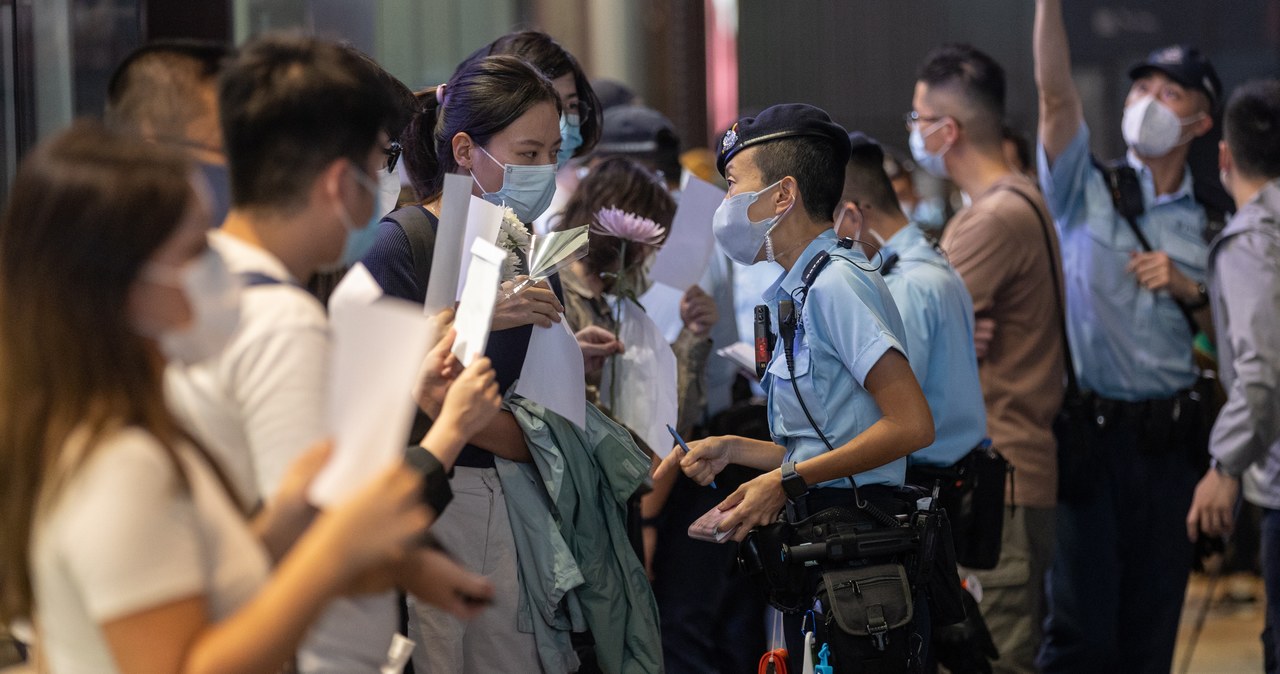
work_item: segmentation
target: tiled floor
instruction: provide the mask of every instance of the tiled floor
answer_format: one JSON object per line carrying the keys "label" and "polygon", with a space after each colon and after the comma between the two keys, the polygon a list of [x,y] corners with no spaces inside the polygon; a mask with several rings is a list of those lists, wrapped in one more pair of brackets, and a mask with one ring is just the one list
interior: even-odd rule
{"label": "tiled floor", "polygon": [[[1187,651],[1197,619],[1202,610],[1208,582],[1204,575],[1194,575],[1189,583],[1174,663],[1173,674],[1244,674],[1262,672],[1262,651],[1259,637],[1263,623],[1263,592],[1261,581],[1255,578],[1218,582],[1214,592],[1214,598],[1193,651],[1189,669],[1184,670]],[[1233,585],[1238,594],[1253,594],[1253,602],[1232,601],[1228,596],[1228,586]]]}

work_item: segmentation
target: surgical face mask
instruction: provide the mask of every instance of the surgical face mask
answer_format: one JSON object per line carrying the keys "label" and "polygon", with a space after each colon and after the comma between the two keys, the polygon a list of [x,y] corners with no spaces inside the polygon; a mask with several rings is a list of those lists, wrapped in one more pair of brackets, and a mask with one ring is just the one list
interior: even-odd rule
{"label": "surgical face mask", "polygon": [[338,205],[338,215],[347,231],[342,255],[329,270],[348,268],[361,260],[377,239],[378,224],[385,213],[382,209],[384,202],[384,191],[389,191],[390,178],[384,182],[388,183],[384,190],[382,173],[388,175],[396,180],[396,191],[398,195],[398,177],[381,170],[378,184],[358,169],[352,167],[351,173],[358,183],[373,195],[374,203],[373,215],[363,226],[357,227],[344,205]]}
{"label": "surgical face mask", "polygon": [[530,223],[537,219],[548,208],[555,192],[555,182],[556,164],[529,166],[505,164],[500,162],[478,144],[476,147],[492,161],[504,169],[503,184],[497,192],[490,192],[472,175],[474,181],[484,192],[481,197],[493,204],[511,208],[522,222]]}
{"label": "surgical face mask", "polygon": [[917,124],[912,127],[909,137],[909,144],[912,155],[917,164],[935,178],[946,179],[950,177],[943,158],[952,145],[948,144],[935,153],[930,153],[925,146],[925,138],[940,129],[945,120],[939,120],[929,127],[928,131],[922,132]]}
{"label": "surgical face mask", "polygon": [[1175,112],[1152,96],[1148,95],[1141,98],[1125,108],[1122,120],[1122,135],[1127,145],[1140,156],[1154,158],[1164,156],[1176,147],[1190,140],[1183,138],[1183,128],[1198,121],[1204,113],[1185,119],[1180,119]]}
{"label": "surgical face mask", "polygon": [[572,158],[574,154],[583,144],[583,138],[581,134],[581,124],[580,115],[576,114],[562,114],[560,118],[560,131],[562,142],[557,155],[557,169],[561,168]]}
{"label": "surgical face mask", "polygon": [[156,337],[159,347],[168,361],[191,365],[213,358],[223,350],[239,326],[241,283],[230,272],[220,254],[210,249],[181,267],[150,265],[143,271],[143,278],[150,282],[181,290],[189,301],[193,319],[184,329],[164,331]]}
{"label": "surgical face mask", "polygon": [[753,265],[762,246],[767,246],[769,253],[768,257],[772,259],[772,249],[770,234],[789,210],[757,222],[750,221],[748,210],[762,194],[771,190],[779,185],[781,180],[757,192],[745,192],[726,199],[719,205],[713,217],[713,233],[717,242],[728,257],[742,265]]}

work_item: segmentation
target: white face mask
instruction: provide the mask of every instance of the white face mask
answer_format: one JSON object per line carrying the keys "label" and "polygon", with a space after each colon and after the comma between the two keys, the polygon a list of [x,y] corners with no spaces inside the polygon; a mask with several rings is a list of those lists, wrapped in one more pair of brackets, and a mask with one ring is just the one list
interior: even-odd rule
{"label": "white face mask", "polygon": [[150,265],[143,271],[143,278],[149,282],[181,290],[185,295],[191,307],[192,319],[189,325],[181,329],[164,331],[156,337],[159,347],[168,361],[191,365],[210,359],[221,352],[238,328],[240,317],[240,294],[242,283],[230,273],[221,255],[211,249],[180,267]]}
{"label": "white face mask", "polygon": [[929,174],[937,178],[946,179],[950,177],[943,157],[952,145],[948,144],[932,153],[926,149],[925,138],[940,129],[945,122],[945,118],[937,121],[926,130],[922,132],[918,124],[913,126],[909,136],[909,145],[913,158],[917,164]]}
{"label": "white face mask", "polygon": [[716,210],[712,222],[714,236],[721,248],[729,258],[745,266],[753,265],[762,245],[766,248],[768,261],[773,262],[773,250],[770,234],[789,210],[757,222],[752,222],[747,209],[763,194],[780,185],[781,180],[758,191],[741,193],[725,199]]}
{"label": "white face mask", "polygon": [[1203,113],[1181,120],[1175,112],[1152,96],[1148,95],[1141,98],[1125,108],[1122,120],[1122,135],[1127,145],[1140,156],[1154,158],[1163,157],[1176,147],[1189,141],[1191,137],[1183,138],[1183,128],[1200,120]]}

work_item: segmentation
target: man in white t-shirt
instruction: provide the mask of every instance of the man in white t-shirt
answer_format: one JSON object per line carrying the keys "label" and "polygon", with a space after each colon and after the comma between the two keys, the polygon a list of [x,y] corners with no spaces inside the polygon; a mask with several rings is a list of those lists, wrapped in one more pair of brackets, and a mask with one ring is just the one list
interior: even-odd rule
{"label": "man in white t-shirt", "polygon": [[[272,37],[247,46],[223,73],[219,99],[232,186],[232,208],[221,230],[210,233],[210,242],[245,283],[239,331],[218,358],[187,368],[170,367],[166,383],[170,404],[196,436],[221,460],[246,506],[274,493],[292,459],[326,436],[327,367],[330,347],[325,309],[302,286],[315,272],[361,256],[359,242],[376,207],[378,174],[388,169],[388,132],[401,116],[394,97],[368,61],[335,44],[304,37]],[[337,601],[314,626],[298,657],[299,670],[306,673],[378,672],[398,625],[395,595],[386,593]]]}

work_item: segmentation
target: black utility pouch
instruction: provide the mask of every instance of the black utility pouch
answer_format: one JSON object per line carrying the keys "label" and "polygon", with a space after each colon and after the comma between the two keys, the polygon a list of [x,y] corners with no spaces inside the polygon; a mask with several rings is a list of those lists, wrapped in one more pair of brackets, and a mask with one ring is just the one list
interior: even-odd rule
{"label": "black utility pouch", "polygon": [[780,521],[750,530],[740,547],[738,560],[739,568],[745,575],[752,577],[756,585],[772,606],[785,613],[794,614],[807,609],[812,592],[811,586],[806,592],[805,581],[805,569],[801,566],[786,563],[781,556],[783,547],[797,542],[793,525]]}
{"label": "black utility pouch", "polygon": [[825,571],[817,597],[823,612],[823,637],[830,646],[836,671],[878,671],[895,672],[906,671],[919,645],[915,643],[913,600],[906,571],[901,564],[891,563]]}
{"label": "black utility pouch", "polygon": [[[1006,459],[993,449],[980,449],[973,452],[966,458],[968,478],[973,487],[967,497],[969,501],[961,511],[966,518],[963,522],[963,534],[957,534],[955,541],[956,561],[967,568],[983,570],[995,568],[1000,556],[1006,498],[1006,480],[1011,469]],[[953,532],[957,532],[956,521],[953,517]]]}
{"label": "black utility pouch", "polygon": [[952,533],[947,512],[943,510],[933,511],[918,511],[913,517],[916,528],[922,531],[922,538],[932,539],[928,551],[928,558],[915,560],[915,564],[925,566],[916,587],[918,592],[922,587],[929,603],[931,623],[936,626],[950,625],[965,620],[966,614],[963,595],[967,594],[961,585],[957,570],[956,556],[952,542]]}

